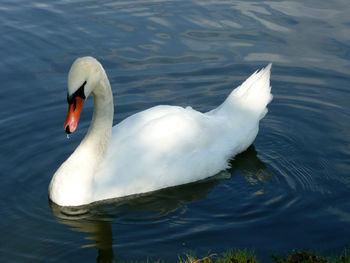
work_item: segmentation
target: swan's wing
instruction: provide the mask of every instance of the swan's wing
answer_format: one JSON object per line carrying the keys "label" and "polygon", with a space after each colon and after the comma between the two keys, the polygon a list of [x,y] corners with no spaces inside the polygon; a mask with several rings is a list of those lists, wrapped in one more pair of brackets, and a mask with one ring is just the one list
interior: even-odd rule
{"label": "swan's wing", "polygon": [[[226,159],[214,155],[216,148],[222,150],[214,138],[220,138],[220,129],[212,118],[190,108],[185,109],[180,107],[162,106],[139,113],[126,120],[113,130],[113,136],[104,162],[96,178],[99,184],[98,194],[103,194],[112,191],[111,196],[120,196],[160,189],[170,186],[193,182],[214,174],[227,166]],[[217,158],[222,160],[220,164]]]}
{"label": "swan's wing", "polygon": [[121,141],[133,134],[133,135],[139,133],[145,125],[156,119],[158,119],[166,115],[179,112],[184,109],[181,107],[175,106],[159,105],[137,113],[125,119],[118,124],[112,128],[112,143],[117,143],[117,141]]}
{"label": "swan's wing", "polygon": [[[125,151],[134,156],[141,152],[145,153],[164,156],[169,155],[174,156],[174,154],[187,152],[195,150],[199,146],[210,142],[207,130],[212,126],[207,116],[190,108],[185,108],[174,106],[158,106],[142,112],[141,112],[130,117],[113,128],[113,134],[110,147],[110,153],[114,156],[121,152],[125,155]],[[129,152],[133,149],[134,153]],[[122,152],[121,148],[125,148]]]}

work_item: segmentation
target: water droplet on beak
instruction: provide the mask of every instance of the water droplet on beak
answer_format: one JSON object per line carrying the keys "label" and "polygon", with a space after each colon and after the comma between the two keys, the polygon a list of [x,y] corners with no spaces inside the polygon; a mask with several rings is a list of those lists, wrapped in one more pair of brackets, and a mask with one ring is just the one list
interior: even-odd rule
{"label": "water droplet on beak", "polygon": [[69,138],[70,140],[70,138],[69,134],[66,134],[68,140]]}

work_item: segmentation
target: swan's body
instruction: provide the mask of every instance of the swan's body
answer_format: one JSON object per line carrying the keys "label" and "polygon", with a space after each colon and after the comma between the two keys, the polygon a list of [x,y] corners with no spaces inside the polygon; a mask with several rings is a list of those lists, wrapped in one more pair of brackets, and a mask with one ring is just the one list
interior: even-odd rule
{"label": "swan's body", "polygon": [[[86,136],[76,150],[61,166],[56,172],[50,184],[49,193],[51,200],[61,206],[75,206],[87,204],[96,201],[152,191],[172,186],[184,184],[204,179],[228,168],[228,159],[250,147],[258,132],[259,121],[267,112],[266,106],[270,101],[272,97],[270,93],[270,65],[259,72],[255,73],[231,93],[224,103],[217,108],[207,113],[201,113],[189,107],[185,108],[174,106],[156,106],[131,116],[112,128],[113,114],[113,98],[109,82],[104,70],[97,60],[90,57],[76,59],[70,71],[68,81],[68,97],[71,101],[70,111],[75,98],[86,97],[92,92],[94,99],[95,108],[91,125]],[[69,112],[65,125],[65,130],[69,133],[74,131],[78,120],[74,119]]]}

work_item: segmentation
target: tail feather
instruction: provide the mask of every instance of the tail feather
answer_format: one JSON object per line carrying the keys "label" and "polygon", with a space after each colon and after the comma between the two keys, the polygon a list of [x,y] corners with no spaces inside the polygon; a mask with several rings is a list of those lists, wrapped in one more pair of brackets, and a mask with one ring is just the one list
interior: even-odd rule
{"label": "tail feather", "polygon": [[225,101],[216,109],[211,112],[214,113],[218,113],[223,111],[229,114],[236,110],[245,111],[250,112],[255,115],[260,119],[264,117],[267,112],[266,106],[272,99],[271,89],[270,82],[270,73],[272,64],[271,63],[261,70],[254,73],[246,80],[242,84],[232,91]]}

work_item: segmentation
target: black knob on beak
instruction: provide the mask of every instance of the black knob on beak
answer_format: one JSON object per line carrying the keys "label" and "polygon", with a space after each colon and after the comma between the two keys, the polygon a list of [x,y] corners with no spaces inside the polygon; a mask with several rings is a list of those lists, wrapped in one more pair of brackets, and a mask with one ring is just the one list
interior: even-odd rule
{"label": "black knob on beak", "polygon": [[69,126],[70,125],[67,125],[65,131],[67,134],[71,134],[71,132]]}

